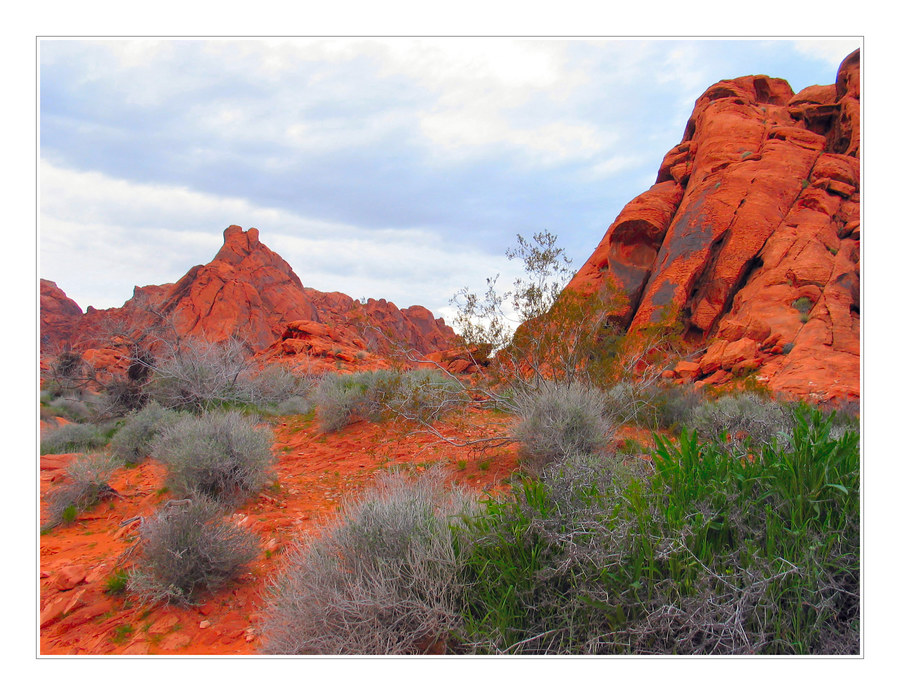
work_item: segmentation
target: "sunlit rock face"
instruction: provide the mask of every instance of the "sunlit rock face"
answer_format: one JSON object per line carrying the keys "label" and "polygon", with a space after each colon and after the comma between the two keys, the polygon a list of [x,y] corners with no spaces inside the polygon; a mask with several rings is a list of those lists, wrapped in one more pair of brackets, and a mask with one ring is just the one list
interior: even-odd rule
{"label": "sunlit rock face", "polygon": [[296,355],[358,363],[357,355],[387,351],[396,345],[415,349],[424,354],[449,349],[457,339],[451,328],[421,305],[402,309],[385,300],[369,300],[365,305],[339,292],[321,292],[305,287],[287,262],[259,240],[259,230],[231,226],[224,231],[224,244],[210,263],[193,267],[177,283],[136,287],[132,298],[120,308],[82,312],[53,282],[41,280],[41,320],[42,342],[49,350],[64,345],[83,351],[114,349],[152,334],[194,338],[216,343],[233,338],[243,341],[251,352],[277,357]]}
{"label": "sunlit rock face", "polygon": [[702,352],[678,378],[719,383],[751,371],[775,392],[822,401],[858,397],[860,361],[860,55],[858,50],[841,62],[835,85],[808,87],[795,94],[786,81],[760,75],[721,81],[707,89],[697,101],[681,142],[665,155],[655,185],[628,204],[568,287],[583,293],[599,291],[610,279],[626,298],[617,320],[634,332],[658,320],[667,306],[677,311],[685,323],[687,339]]}

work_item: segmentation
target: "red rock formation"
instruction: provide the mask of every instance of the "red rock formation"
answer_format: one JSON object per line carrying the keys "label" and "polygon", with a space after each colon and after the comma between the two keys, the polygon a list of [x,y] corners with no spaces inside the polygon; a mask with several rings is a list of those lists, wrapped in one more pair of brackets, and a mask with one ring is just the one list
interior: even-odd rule
{"label": "red rock formation", "polygon": [[345,364],[358,364],[374,367],[386,366],[385,357],[399,357],[404,350],[415,350],[418,356],[447,349],[458,342],[455,334],[442,319],[435,319],[431,312],[419,305],[400,310],[391,301],[369,299],[365,304],[339,292],[321,292],[307,288],[306,292],[319,314],[319,321],[295,321],[287,325],[280,339],[267,354],[274,356],[297,355],[332,359]]}
{"label": "red rock formation", "polygon": [[224,231],[224,244],[210,264],[194,266],[177,283],[134,288],[134,296],[121,307],[99,311],[90,308],[85,314],[51,282],[42,280],[41,309],[42,340],[69,341],[78,349],[95,358],[98,370],[124,359],[127,346],[149,332],[170,330],[180,336],[220,342],[234,336],[246,342],[252,350],[273,357],[305,356],[351,363],[367,360],[369,352],[386,352],[394,341],[425,353],[445,349],[456,343],[454,331],[420,305],[401,310],[386,300],[371,300],[365,305],[339,292],[324,293],[305,287],[286,261],[259,241],[259,230],[232,226]]}
{"label": "red rock formation", "polygon": [[46,348],[57,349],[71,340],[72,331],[83,315],[79,306],[72,300],[52,281],[40,279],[40,329],[42,349]]}
{"label": "red rock formation", "polygon": [[253,227],[245,233],[239,226],[232,226],[224,231],[224,244],[211,263],[193,268],[172,287],[165,299],[157,308],[160,313],[172,317],[176,331],[181,335],[201,337],[216,343],[237,335],[256,351],[268,347],[280,334],[282,325],[295,320],[317,320],[318,314],[305,293],[301,281],[283,259],[259,241],[259,231]]}
{"label": "red rock formation", "polygon": [[718,82],[698,98],[681,143],[664,156],[655,186],[628,204],[568,287],[583,293],[596,292],[610,277],[629,300],[618,320],[635,332],[661,318],[663,307],[673,306],[687,323],[687,337],[706,353],[674,371],[682,378],[721,381],[759,369],[757,378],[778,392],[819,400],[859,397],[860,232],[859,227],[860,60],[858,50],[841,63],[836,85],[808,87],[795,95],[786,81],[757,75]]}

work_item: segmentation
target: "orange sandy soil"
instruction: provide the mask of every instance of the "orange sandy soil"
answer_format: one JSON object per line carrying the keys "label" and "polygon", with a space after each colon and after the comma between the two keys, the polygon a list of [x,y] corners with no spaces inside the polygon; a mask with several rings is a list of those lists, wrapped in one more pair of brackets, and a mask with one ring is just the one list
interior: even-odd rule
{"label": "orange sandy soil", "polygon": [[[393,466],[422,469],[430,465],[445,465],[452,479],[487,492],[506,489],[508,478],[517,466],[516,446],[455,448],[429,434],[412,432],[394,423],[356,423],[337,433],[321,434],[314,419],[300,415],[274,425],[277,483],[235,512],[232,520],[259,535],[261,551],[254,563],[230,587],[202,597],[203,604],[190,607],[142,605],[131,594],[108,595],[105,584],[124,554],[136,544],[137,522],[120,528],[121,521],[140,515],[149,516],[170,497],[164,490],[164,466],[149,458],[136,467],[118,469],[109,482],[122,498],[105,501],[79,517],[75,524],[56,528],[40,536],[40,653],[46,655],[104,654],[147,655],[235,655],[256,653],[260,646],[256,625],[263,609],[266,582],[276,576],[283,561],[283,552],[304,535],[315,532],[335,514],[343,499],[364,489],[380,471]],[[509,421],[501,414],[473,410],[458,419],[437,425],[446,435],[471,439],[504,434]],[[75,454],[41,456],[40,495],[65,481],[65,467]],[[128,567],[127,557],[118,567]]]}

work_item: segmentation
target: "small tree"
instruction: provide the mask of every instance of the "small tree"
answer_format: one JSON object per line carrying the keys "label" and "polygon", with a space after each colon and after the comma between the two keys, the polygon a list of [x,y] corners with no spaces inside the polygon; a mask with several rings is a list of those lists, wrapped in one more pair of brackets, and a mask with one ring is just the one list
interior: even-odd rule
{"label": "small tree", "polygon": [[450,301],[457,309],[455,325],[464,342],[471,345],[492,344],[496,376],[501,381],[527,387],[545,380],[571,382],[598,382],[603,370],[609,368],[609,357],[621,339],[620,332],[609,319],[625,299],[611,282],[605,283],[600,290],[589,295],[566,288],[572,277],[571,261],[557,244],[557,236],[546,231],[532,235],[531,241],[517,234],[517,244],[505,253],[510,260],[521,260],[526,275],[515,279],[513,292],[497,291],[498,276],[488,278],[486,291],[482,297],[468,288],[458,291]]}

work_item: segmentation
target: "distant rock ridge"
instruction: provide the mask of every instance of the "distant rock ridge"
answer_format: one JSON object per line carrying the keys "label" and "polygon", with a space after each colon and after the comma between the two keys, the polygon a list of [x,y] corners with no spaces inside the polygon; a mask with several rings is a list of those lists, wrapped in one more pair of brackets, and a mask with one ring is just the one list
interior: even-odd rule
{"label": "distant rock ridge", "polygon": [[586,294],[597,292],[611,279],[628,300],[615,318],[633,332],[659,319],[664,308],[672,306],[687,324],[686,336],[702,353],[675,374],[681,380],[720,383],[751,373],[776,392],[821,401],[860,397],[860,53],[856,50],[841,63],[835,85],[806,87],[795,95],[786,80],[757,75],[724,80],[708,88],[696,102],[681,142],[665,154],[655,184],[624,207],[592,255],[571,281],[568,289]]}
{"label": "distant rock ridge", "polygon": [[[256,353],[264,352],[271,357],[303,356],[329,362],[342,355],[344,361],[357,361],[369,357],[378,358],[395,340],[425,353],[451,348],[457,340],[451,328],[421,305],[402,309],[384,300],[370,300],[365,305],[339,292],[321,292],[305,287],[287,262],[259,240],[259,230],[231,226],[224,230],[224,244],[210,263],[193,267],[176,283],[135,287],[133,296],[122,307],[84,312],[52,282],[41,279],[41,350],[59,349],[63,344],[84,352],[114,347],[117,335],[135,337],[165,322],[179,335],[219,342],[235,337],[241,339]],[[296,326],[312,328],[300,338]],[[293,341],[284,350],[284,340]]]}

